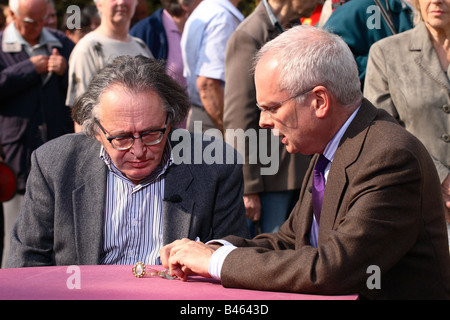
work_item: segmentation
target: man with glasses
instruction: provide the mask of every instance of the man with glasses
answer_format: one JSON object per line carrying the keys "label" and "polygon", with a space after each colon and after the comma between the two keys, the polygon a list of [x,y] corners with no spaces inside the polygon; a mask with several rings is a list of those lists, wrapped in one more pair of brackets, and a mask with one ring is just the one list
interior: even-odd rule
{"label": "man with glasses", "polygon": [[450,265],[443,203],[439,180],[433,161],[420,141],[396,123],[390,115],[376,108],[362,96],[356,63],[349,48],[340,37],[315,27],[299,26],[286,31],[263,47],[256,56],[255,79],[258,105],[260,109],[260,126],[277,131],[288,152],[293,153],[314,154],[302,186],[298,203],[279,232],[260,235],[251,240],[232,236],[207,244],[185,240],[179,240],[163,248],[161,254],[163,265],[170,268],[170,273],[184,279],[192,272],[208,277],[220,278],[225,287],[332,295],[357,293],[361,299],[450,299]]}
{"label": "man with glasses", "polygon": [[[10,201],[3,203],[5,216],[5,238],[9,239],[11,228],[18,215],[25,190],[26,181],[30,167],[30,158],[31,152],[44,143],[49,140],[73,131],[73,123],[70,117],[70,109],[65,104],[68,82],[68,59],[75,44],[60,31],[45,28],[48,2],[44,0],[9,0],[12,21],[0,35],[0,138],[5,154],[4,161],[13,168],[18,177],[18,191],[15,197]],[[4,258],[8,253],[9,241],[5,241]]]}
{"label": "man with glasses", "polygon": [[[190,105],[185,90],[166,74],[162,63],[142,56],[122,56],[114,60],[94,77],[87,90],[76,102],[73,111],[74,120],[82,125],[83,132],[62,137],[39,148],[32,156],[32,166],[23,207],[13,233],[9,267],[47,265],[100,264],[134,264],[141,261],[151,265],[160,264],[159,251],[163,245],[182,237],[205,241],[233,234],[244,237],[248,235],[242,198],[242,166],[237,164],[237,159],[231,164],[211,164],[177,161],[173,146],[187,141],[172,142],[170,138],[175,124],[185,117]],[[228,152],[237,153],[228,145]],[[212,142],[204,142],[205,149]],[[192,161],[196,155],[191,151]],[[195,138],[184,130],[188,137]]]}

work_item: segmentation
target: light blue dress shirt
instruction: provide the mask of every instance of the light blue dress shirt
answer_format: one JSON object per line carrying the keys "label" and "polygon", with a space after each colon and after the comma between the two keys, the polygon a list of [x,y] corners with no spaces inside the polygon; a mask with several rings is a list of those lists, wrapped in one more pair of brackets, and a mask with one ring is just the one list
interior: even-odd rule
{"label": "light blue dress shirt", "polygon": [[228,0],[203,0],[192,13],[189,17],[185,25],[181,40],[181,48],[184,67],[184,75],[186,78],[189,96],[192,104],[202,106],[196,83],[198,76],[203,76],[209,78],[225,81],[225,54],[227,41],[244,17],[234,5]]}

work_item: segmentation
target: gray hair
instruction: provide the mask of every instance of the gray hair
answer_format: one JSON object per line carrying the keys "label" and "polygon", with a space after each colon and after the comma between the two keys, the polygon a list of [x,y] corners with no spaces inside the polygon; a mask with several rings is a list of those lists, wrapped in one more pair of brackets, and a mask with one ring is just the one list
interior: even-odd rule
{"label": "gray hair", "polygon": [[[361,86],[356,62],[352,53],[347,44],[338,36],[316,27],[302,25],[291,28],[263,46],[256,55],[254,61],[254,67],[263,56],[267,53],[278,60],[280,76],[279,85],[281,90],[285,90],[292,96],[317,85],[323,85],[332,93],[339,103],[345,106],[353,105],[362,100]],[[303,97],[299,97],[297,101],[301,102]]]}
{"label": "gray hair", "polygon": [[163,63],[154,59],[141,56],[132,57],[128,56],[121,56],[116,58],[109,64],[98,72],[91,81],[87,89],[75,102],[72,112],[73,120],[83,126],[83,131],[87,136],[91,136],[95,135],[97,128],[94,123],[100,113],[98,109],[99,104],[102,94],[115,85],[119,85],[132,92],[139,93],[150,91],[154,91],[160,98],[163,108],[168,113],[168,122],[172,127],[182,121],[187,114],[190,107],[189,99],[185,90],[170,76],[166,74]]}
{"label": "gray hair", "polygon": [[[9,0],[9,1],[8,5],[10,10],[16,15],[19,15],[19,11],[20,3],[21,0]],[[45,1],[48,5],[50,2],[49,0],[45,0]]]}

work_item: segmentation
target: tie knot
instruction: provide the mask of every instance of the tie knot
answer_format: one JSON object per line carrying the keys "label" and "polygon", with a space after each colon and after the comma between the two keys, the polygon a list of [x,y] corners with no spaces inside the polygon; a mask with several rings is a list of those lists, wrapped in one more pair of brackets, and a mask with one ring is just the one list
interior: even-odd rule
{"label": "tie knot", "polygon": [[320,154],[319,159],[317,161],[315,168],[315,170],[323,173],[325,169],[329,162],[329,160],[322,154]]}

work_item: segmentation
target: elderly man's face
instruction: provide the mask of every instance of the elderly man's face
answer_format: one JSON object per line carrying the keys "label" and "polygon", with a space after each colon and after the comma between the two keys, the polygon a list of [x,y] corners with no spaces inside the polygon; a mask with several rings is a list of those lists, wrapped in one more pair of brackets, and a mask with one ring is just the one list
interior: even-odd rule
{"label": "elderly man's face", "polygon": [[99,129],[96,137],[102,144],[116,166],[123,174],[136,184],[149,175],[157,166],[160,163],[170,128],[168,124],[163,137],[159,143],[150,146],[144,145],[140,139],[136,138],[132,147],[127,150],[116,150],[106,138],[121,135],[132,135],[137,138],[144,131],[160,129],[164,128],[167,114],[164,110],[159,97],[155,92],[149,91],[138,93],[132,92],[118,85],[114,85],[103,93],[100,100],[99,105],[100,114],[98,118],[99,122],[106,132],[106,137]]}
{"label": "elderly man's face", "polygon": [[278,60],[270,57],[263,57],[258,64],[255,70],[255,82],[258,105],[264,109],[271,108],[265,112],[261,112],[259,124],[262,128],[268,128],[273,130],[274,135],[279,136],[286,149],[290,153],[312,154],[317,152],[317,138],[318,134],[317,120],[313,106],[314,94],[312,90],[304,90],[300,93],[305,96],[305,102],[300,105],[296,103],[296,100],[285,91],[279,89],[279,81]]}
{"label": "elderly man's face", "polygon": [[39,0],[35,1],[21,1],[18,14],[13,14],[13,21],[17,29],[20,34],[29,44],[34,45],[39,42],[39,38],[46,21],[47,13],[47,5],[44,0],[40,1]]}

